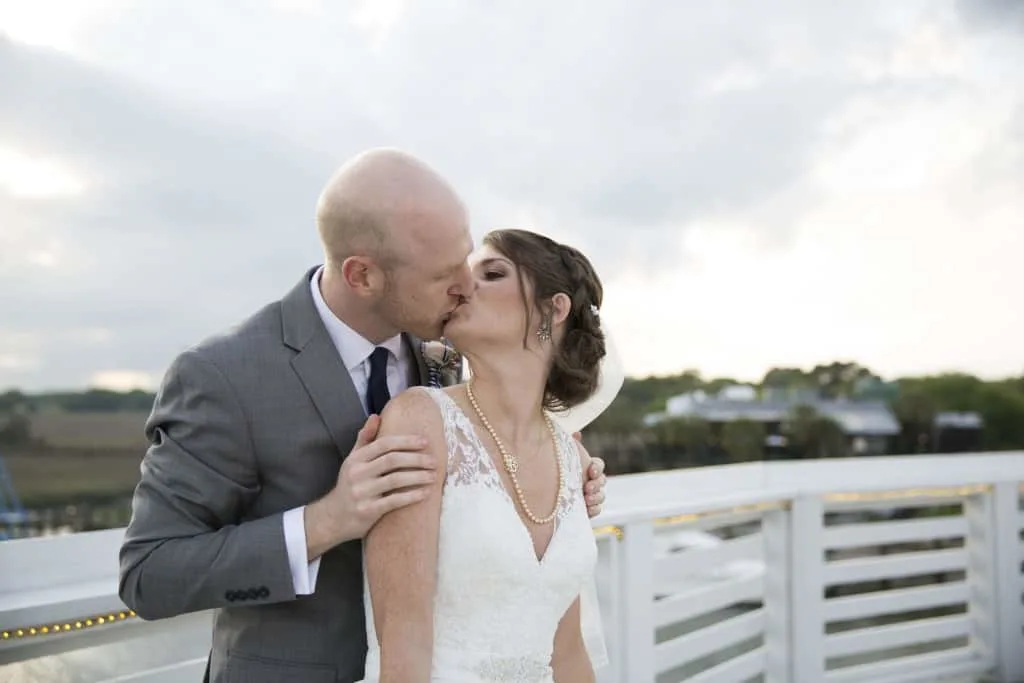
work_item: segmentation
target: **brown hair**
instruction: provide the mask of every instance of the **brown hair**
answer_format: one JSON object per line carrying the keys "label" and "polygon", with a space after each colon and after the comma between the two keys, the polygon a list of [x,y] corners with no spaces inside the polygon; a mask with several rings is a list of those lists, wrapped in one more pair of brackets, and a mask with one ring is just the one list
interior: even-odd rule
{"label": "brown hair", "polygon": [[[544,236],[526,230],[509,229],[490,232],[482,240],[513,262],[518,268],[520,291],[527,311],[526,328],[523,341],[525,347],[532,327],[531,312],[534,307],[543,312],[550,308],[550,298],[562,292],[571,298],[571,309],[565,321],[565,331],[558,347],[555,351],[545,387],[544,406],[553,410],[568,409],[584,401],[596,391],[599,379],[600,362],[606,355],[605,341],[597,311],[603,300],[603,287],[590,261],[575,248],[560,244]],[[524,274],[533,286],[533,303],[527,300]]]}

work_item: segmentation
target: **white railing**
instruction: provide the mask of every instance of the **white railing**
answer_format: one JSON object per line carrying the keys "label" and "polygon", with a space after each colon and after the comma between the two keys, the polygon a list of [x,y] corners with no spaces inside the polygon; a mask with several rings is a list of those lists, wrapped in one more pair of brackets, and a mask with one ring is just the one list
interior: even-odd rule
{"label": "white railing", "polygon": [[[1021,510],[1024,452],[755,464],[619,478],[609,485],[609,498],[617,503],[601,520],[618,534],[618,595],[603,587],[602,601],[620,605],[622,621],[605,625],[614,632],[616,669],[605,681],[745,681],[760,676],[769,683],[934,681],[940,676],[989,676],[991,681],[1024,682],[1024,514]],[[712,531],[712,540],[693,532]]]}
{"label": "white railing", "polygon": [[[595,523],[600,553],[598,588],[612,665],[598,672],[601,683],[738,682],[753,680],[777,683],[932,681],[944,677],[1016,683],[1024,681],[1024,520],[1021,496],[1024,477],[1024,452],[751,464],[616,477],[609,480],[607,510]],[[209,613],[145,623],[127,611],[116,597],[116,556],[122,530],[0,543],[0,680],[27,683],[37,681],[199,681],[209,642]]]}

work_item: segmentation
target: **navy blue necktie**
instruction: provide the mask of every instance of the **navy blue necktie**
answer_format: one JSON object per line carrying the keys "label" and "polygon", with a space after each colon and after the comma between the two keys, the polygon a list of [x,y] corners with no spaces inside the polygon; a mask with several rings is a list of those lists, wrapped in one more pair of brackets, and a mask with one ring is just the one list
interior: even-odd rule
{"label": "navy blue necktie", "polygon": [[380,415],[390,398],[387,382],[387,365],[389,350],[383,347],[376,347],[370,357],[370,374],[367,389],[367,401],[368,413]]}

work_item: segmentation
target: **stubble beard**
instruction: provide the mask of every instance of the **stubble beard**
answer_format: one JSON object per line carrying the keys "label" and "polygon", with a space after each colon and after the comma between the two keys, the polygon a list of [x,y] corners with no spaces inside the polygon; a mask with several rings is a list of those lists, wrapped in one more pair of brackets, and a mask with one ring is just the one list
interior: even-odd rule
{"label": "stubble beard", "polygon": [[415,316],[417,307],[408,304],[389,277],[386,281],[379,308],[381,317],[401,333],[408,333],[425,340],[434,340],[440,338],[442,334],[442,322],[438,320],[426,320]]}

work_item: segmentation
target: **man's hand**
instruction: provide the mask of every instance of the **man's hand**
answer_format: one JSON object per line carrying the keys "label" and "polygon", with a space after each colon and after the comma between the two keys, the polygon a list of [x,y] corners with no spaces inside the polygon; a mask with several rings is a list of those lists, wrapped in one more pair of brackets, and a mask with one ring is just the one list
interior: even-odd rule
{"label": "man's hand", "polygon": [[[605,498],[604,488],[606,483],[606,478],[604,474],[605,466],[603,459],[593,456],[587,471],[587,479],[584,487],[585,499],[588,510],[588,515],[593,518],[599,515]],[[582,442],[581,432],[575,432],[572,438]]]}
{"label": "man's hand", "polygon": [[360,538],[386,513],[422,500],[428,493],[428,487],[438,475],[434,458],[423,450],[427,445],[426,439],[419,436],[389,436],[376,439],[381,420],[379,416],[372,415],[360,431],[352,450],[341,466],[335,487],[322,498],[305,508],[305,524],[308,557],[310,561],[340,543]]}

